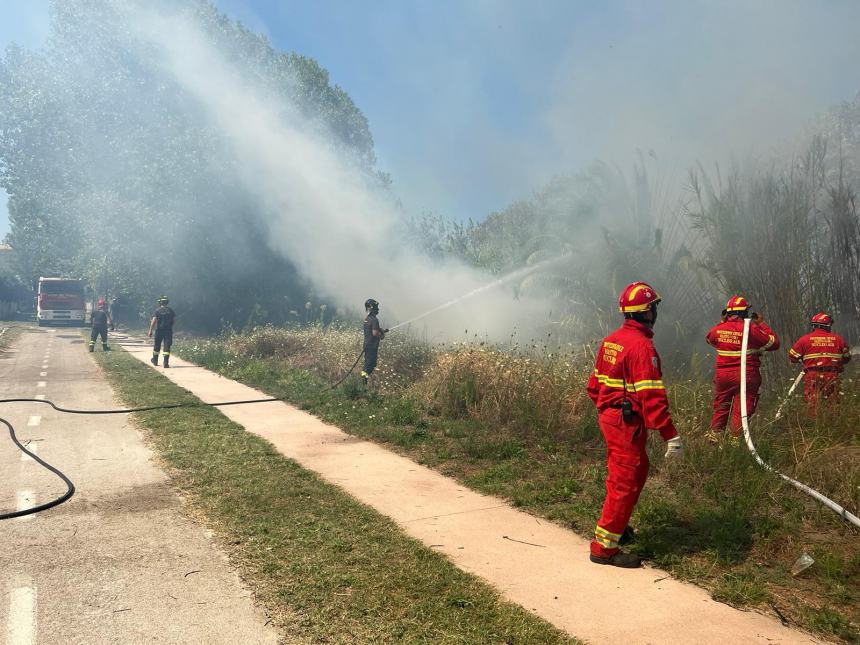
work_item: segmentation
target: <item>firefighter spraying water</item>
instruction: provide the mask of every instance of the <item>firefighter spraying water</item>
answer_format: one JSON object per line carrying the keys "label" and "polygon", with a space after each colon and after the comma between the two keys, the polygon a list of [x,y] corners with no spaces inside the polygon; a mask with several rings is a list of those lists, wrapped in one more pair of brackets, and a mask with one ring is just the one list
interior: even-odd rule
{"label": "firefighter spraying water", "polygon": [[365,306],[366,316],[363,323],[364,339],[363,351],[364,355],[364,365],[361,376],[365,384],[367,384],[370,376],[373,372],[377,364],[379,344],[382,339],[384,339],[387,329],[383,330],[380,326],[377,316],[379,312],[379,304],[376,300],[371,298],[365,301]]}
{"label": "firefighter spraying water", "polygon": [[808,416],[815,416],[820,400],[826,400],[832,404],[838,402],[840,378],[844,365],[851,359],[851,352],[841,336],[832,332],[833,318],[825,313],[818,313],[811,318],[812,331],[798,339],[788,352],[788,359],[794,363],[802,363],[803,369],[804,390]]}
{"label": "firefighter spraying water", "polygon": [[705,340],[717,350],[714,384],[713,415],[710,426],[709,440],[715,442],[719,440],[731,416],[730,426],[732,437],[736,440],[740,436],[742,424],[739,401],[741,389],[739,378],[739,368],[742,362],[741,347],[745,320],[751,319],[749,339],[750,351],[746,359],[748,371],[745,390],[747,398],[746,405],[751,417],[758,404],[758,392],[762,381],[760,372],[761,354],[767,351],[773,351],[779,348],[779,341],[776,335],[765,323],[761,314],[750,314],[750,304],[743,296],[735,295],[730,298],[723,313],[722,320],[708,332]]}

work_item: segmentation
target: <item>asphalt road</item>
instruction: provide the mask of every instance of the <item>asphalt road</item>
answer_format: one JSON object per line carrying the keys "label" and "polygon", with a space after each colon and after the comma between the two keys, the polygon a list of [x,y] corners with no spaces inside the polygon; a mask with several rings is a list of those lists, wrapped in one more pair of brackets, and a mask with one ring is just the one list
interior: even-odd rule
{"label": "asphalt road", "polygon": [[[39,404],[2,404],[0,415],[13,423],[20,439],[47,461],[64,471],[76,483],[78,493],[67,503],[39,514],[0,522],[0,633],[8,645],[103,643],[277,643],[279,638],[206,530],[191,519],[137,429],[123,415],[99,417],[63,415]],[[29,327],[7,352],[0,353],[0,398],[43,395],[59,404],[71,407],[105,408],[118,407],[110,388],[87,352],[79,330]],[[0,509],[11,510],[45,502],[66,490],[63,483],[17,450],[2,430],[0,438]]]}

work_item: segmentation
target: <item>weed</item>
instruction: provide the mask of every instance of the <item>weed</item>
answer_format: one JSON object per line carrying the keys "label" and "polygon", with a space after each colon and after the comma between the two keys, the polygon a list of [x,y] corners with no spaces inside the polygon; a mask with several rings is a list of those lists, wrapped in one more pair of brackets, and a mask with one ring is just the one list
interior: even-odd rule
{"label": "weed", "polygon": [[860,643],[860,630],[841,614],[825,606],[815,610],[811,610],[806,613],[807,622],[817,631],[834,635],[849,643]]}
{"label": "weed", "polygon": [[753,574],[744,571],[737,573],[726,573],[717,584],[712,593],[713,599],[735,606],[741,606],[754,605],[769,600],[770,596],[765,587]]}

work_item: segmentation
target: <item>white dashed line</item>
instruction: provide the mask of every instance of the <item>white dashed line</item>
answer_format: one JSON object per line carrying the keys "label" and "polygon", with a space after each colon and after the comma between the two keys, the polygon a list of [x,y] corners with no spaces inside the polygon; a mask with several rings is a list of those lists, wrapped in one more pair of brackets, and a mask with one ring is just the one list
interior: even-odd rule
{"label": "white dashed line", "polygon": [[46,377],[47,375],[47,371],[43,371],[39,373],[41,377]]}
{"label": "white dashed line", "polygon": [[37,387],[42,388],[46,387],[47,383],[46,381],[40,381],[37,383]]}
{"label": "white dashed line", "polygon": [[29,417],[27,426],[32,427],[39,426],[41,422],[41,416],[39,415],[34,415]]}
{"label": "white dashed line", "polygon": [[[31,507],[35,506],[35,492],[28,490],[22,490],[17,492],[17,510],[19,511],[31,508]],[[35,517],[31,514],[16,518],[19,521],[28,521]]]}
{"label": "white dashed line", "polygon": [[35,588],[31,586],[20,586],[11,591],[6,641],[8,645],[33,645],[36,641],[36,610],[37,596]]}

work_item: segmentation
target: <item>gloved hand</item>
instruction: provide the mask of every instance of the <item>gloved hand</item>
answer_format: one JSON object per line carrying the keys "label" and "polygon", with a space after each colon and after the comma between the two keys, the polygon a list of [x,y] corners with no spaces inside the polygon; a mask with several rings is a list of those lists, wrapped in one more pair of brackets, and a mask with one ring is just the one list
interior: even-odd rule
{"label": "gloved hand", "polygon": [[680,436],[677,436],[667,441],[667,450],[664,456],[666,458],[675,458],[683,456],[683,447],[682,442]]}

